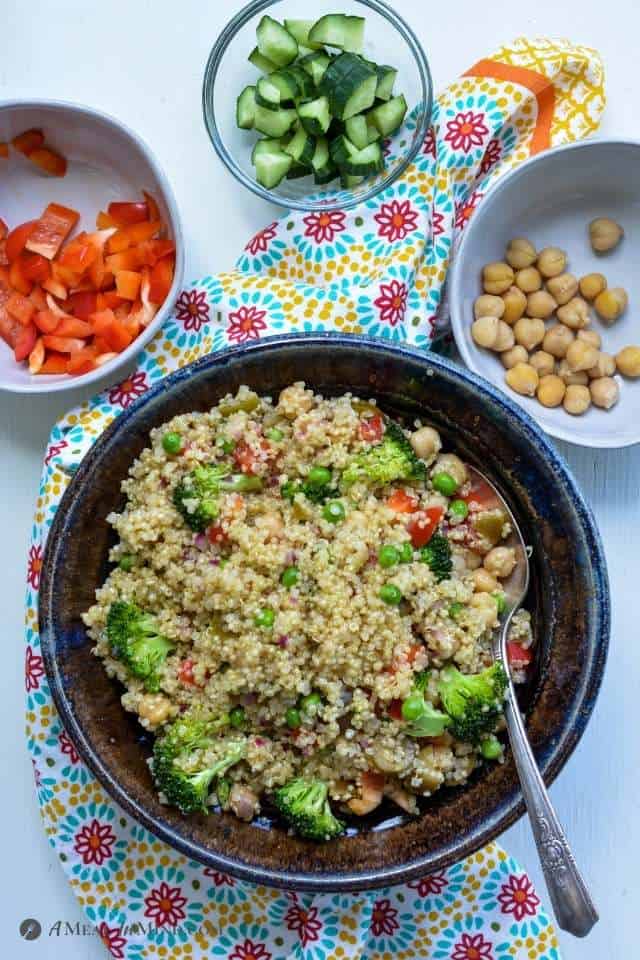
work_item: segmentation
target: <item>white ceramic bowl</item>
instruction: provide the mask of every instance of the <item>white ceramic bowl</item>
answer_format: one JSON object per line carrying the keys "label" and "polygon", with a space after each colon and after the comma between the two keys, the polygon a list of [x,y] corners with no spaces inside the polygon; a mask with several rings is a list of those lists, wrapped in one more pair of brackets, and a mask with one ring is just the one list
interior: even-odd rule
{"label": "white ceramic bowl", "polygon": [[143,189],[151,193],[157,201],[169,236],[176,244],[176,262],[174,280],[169,296],[149,325],[128,348],[107,364],[82,376],[31,376],[25,364],[17,364],[10,349],[0,339],[0,389],[21,393],[45,393],[72,389],[107,376],[129,362],[153,336],[169,314],[183,282],[184,268],[184,249],[181,222],[171,187],[149,148],[138,136],[114,118],[86,106],[57,101],[0,101],[0,141],[8,141],[17,134],[32,127],[42,128],[48,143],[68,158],[69,164],[66,177],[55,178],[42,174],[25,158],[10,149],[9,160],[0,160],[0,212],[10,229],[20,223],[38,217],[49,202],[57,202],[79,210],[81,218],[77,229],[94,230],[96,214],[113,200],[133,200],[139,198]]}
{"label": "white ceramic bowl", "polygon": [[[450,278],[450,311],[455,341],[466,365],[505,391],[526,409],[550,435],[581,445],[600,448],[628,446],[640,442],[640,382],[618,377],[621,399],[609,412],[593,407],[583,416],[573,417],[560,408],[546,409],[535,400],[518,396],[504,384],[504,370],[497,355],[476,346],[471,337],[474,299],[481,293],[481,271],[484,264],[504,258],[505,246],[513,236],[527,236],[539,249],[552,244],[568,251],[569,271],[579,276],[595,271],[604,273],[610,286],[623,286],[629,294],[629,307],[618,322],[608,329],[594,317],[590,326],[602,335],[603,351],[613,354],[628,344],[640,345],[640,273],[637,268],[640,255],[640,143],[624,141],[587,141],[547,151],[522,164],[499,181],[485,197],[467,227],[458,250]],[[624,226],[625,238],[610,254],[598,255],[591,250],[587,224],[597,216],[609,216]]]}

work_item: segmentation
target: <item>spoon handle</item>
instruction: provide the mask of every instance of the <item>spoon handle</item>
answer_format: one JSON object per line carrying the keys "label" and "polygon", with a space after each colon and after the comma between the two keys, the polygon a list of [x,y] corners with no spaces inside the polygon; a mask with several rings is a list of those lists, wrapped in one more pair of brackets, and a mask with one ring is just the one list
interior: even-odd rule
{"label": "spoon handle", "polygon": [[510,692],[505,705],[505,717],[511,745],[541,864],[556,919],[560,927],[578,937],[585,937],[598,920],[598,914],[578,868],[560,823],[554,810],[531,749],[511,684]]}

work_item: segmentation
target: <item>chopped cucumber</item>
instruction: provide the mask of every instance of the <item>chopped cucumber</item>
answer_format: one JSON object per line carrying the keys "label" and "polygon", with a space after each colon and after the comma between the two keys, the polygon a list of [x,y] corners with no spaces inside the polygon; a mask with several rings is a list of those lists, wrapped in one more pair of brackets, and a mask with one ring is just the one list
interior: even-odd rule
{"label": "chopped cucumber", "polygon": [[347,174],[346,172],[340,172],[340,184],[343,189],[352,189],[362,183],[365,177]]}
{"label": "chopped cucumber", "polygon": [[331,119],[328,100],[325,95],[316,99],[298,104],[298,115],[303,126],[307,132],[315,136],[319,136],[326,133],[330,125]]}
{"label": "chopped cucumber", "polygon": [[365,115],[368,141],[369,144],[383,138],[380,132],[370,119],[368,115]]}
{"label": "chopped cucumber", "polygon": [[308,165],[299,163],[293,161],[286,175],[287,179],[297,179],[309,175],[312,171]]}
{"label": "chopped cucumber", "polygon": [[267,75],[277,69],[277,65],[266,57],[262,55],[256,46],[249,55],[248,59],[258,70]]}
{"label": "chopped cucumber", "polygon": [[356,16],[350,16],[343,14],[329,14],[320,18],[309,31],[308,38],[309,42],[336,47],[345,51],[355,53],[361,53],[363,46],[365,22],[364,18]]}
{"label": "chopped cucumber", "polygon": [[291,69],[286,68],[276,71],[268,76],[268,81],[280,91],[280,102],[282,106],[293,106],[294,102],[301,94],[301,88],[295,75]]}
{"label": "chopped cucumber", "polygon": [[314,20],[284,19],[284,25],[287,31],[294,37],[298,44],[298,47],[305,47],[309,50],[318,50],[322,48],[322,43],[312,43],[309,38],[309,33],[314,25]]}
{"label": "chopped cucumber", "polygon": [[258,80],[255,93],[255,103],[260,106],[270,110],[278,110],[281,106],[281,96],[280,91],[277,86],[272,83],[270,77],[263,77]]}
{"label": "chopped cucumber", "polygon": [[356,176],[368,176],[374,173],[379,172],[383,169],[383,157],[381,145],[377,142],[373,142],[356,153],[349,155],[344,162],[342,169],[348,174]]}
{"label": "chopped cucumber", "polygon": [[320,82],[330,62],[330,57],[326,52],[320,51],[315,51],[304,57],[299,60],[300,67],[311,76],[312,82],[317,86]]}
{"label": "chopped cucumber", "polygon": [[337,169],[330,156],[329,149],[329,144],[326,137],[319,137],[317,141],[315,151],[311,163],[313,170],[315,183],[321,185],[329,182],[335,178],[337,174]]}
{"label": "chopped cucumber", "polygon": [[283,152],[283,145],[280,139],[261,138],[257,141],[253,148],[251,157],[252,163],[255,163],[257,157],[264,153],[270,153],[275,154]]}
{"label": "chopped cucumber", "polygon": [[257,181],[267,189],[272,189],[277,186],[288,173],[293,162],[291,157],[285,153],[277,153],[265,152],[257,156],[255,161],[256,177]]}
{"label": "chopped cucumber", "polygon": [[343,167],[347,159],[358,153],[357,149],[345,135],[341,135],[330,141],[329,148],[332,161],[339,167]]}
{"label": "chopped cucumber", "polygon": [[385,101],[389,101],[393,94],[393,89],[397,73],[396,69],[387,65],[377,65],[376,63],[375,68],[378,80],[375,94],[376,98]]}
{"label": "chopped cucumber", "polygon": [[307,166],[311,163],[315,150],[315,142],[314,137],[309,134],[301,124],[288,144],[284,147],[284,151],[298,163]]}
{"label": "chopped cucumber", "polygon": [[288,68],[295,78],[300,90],[299,96],[303,98],[313,98],[318,95],[314,82],[309,74],[303,69],[296,64]]}
{"label": "chopped cucumber", "polygon": [[256,103],[254,125],[256,130],[271,138],[278,138],[282,136],[289,130],[296,120],[297,115],[295,109],[288,109],[270,110]]}
{"label": "chopped cucumber", "polygon": [[294,61],[298,54],[298,45],[296,39],[277,21],[268,15],[264,15],[260,21],[256,30],[259,52],[278,67],[286,66]]}
{"label": "chopped cucumber", "polygon": [[393,133],[402,125],[407,109],[407,104],[404,95],[401,94],[384,103],[377,106],[368,112],[367,118],[383,137],[389,136]]}
{"label": "chopped cucumber", "polygon": [[237,126],[242,129],[252,129],[254,126],[256,101],[255,98],[256,87],[247,85],[237,99],[236,112],[236,118]]}
{"label": "chopped cucumber", "polygon": [[328,96],[332,116],[345,120],[369,108],[374,102],[377,83],[377,75],[375,70],[359,57],[351,53],[343,53],[332,60],[325,72],[319,87],[319,92]]}
{"label": "chopped cucumber", "polygon": [[348,119],[345,123],[345,132],[347,137],[359,150],[365,148],[369,143],[367,128],[367,121],[364,115],[358,114]]}

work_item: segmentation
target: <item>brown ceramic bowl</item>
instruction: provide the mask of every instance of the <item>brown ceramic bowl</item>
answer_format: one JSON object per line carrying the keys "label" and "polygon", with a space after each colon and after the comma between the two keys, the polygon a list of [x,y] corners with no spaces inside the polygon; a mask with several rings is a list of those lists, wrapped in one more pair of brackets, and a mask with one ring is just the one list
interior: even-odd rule
{"label": "brown ceramic bowl", "polygon": [[488,473],[511,505],[532,549],[532,586],[526,605],[533,614],[537,640],[535,669],[521,699],[533,748],[547,783],[557,775],[582,734],[594,704],[605,662],[609,629],[609,599],[605,561],[595,523],[566,466],[533,421],[498,389],[445,360],[386,342],[337,335],[283,336],[211,356],[161,381],[116,419],[82,462],[59,507],[49,535],[40,592],[40,632],[47,674],[60,715],[83,759],[114,798],[152,832],[193,859],[254,882],[314,891],[366,889],[409,880],[445,867],[483,846],[522,815],[523,806],[515,769],[508,753],[506,764],[480,767],[464,787],[443,789],[424,802],[418,818],[404,818],[388,807],[351,826],[347,836],[326,844],[314,844],[289,835],[278,820],[265,817],[249,825],[223,813],[185,817],[159,802],[147,767],[150,739],[120,704],[120,691],[92,653],[81,618],[108,571],[107,555],[114,538],[105,517],[122,505],[121,480],[148,441],[149,431],[179,413],[210,408],[224,394],[243,384],[271,395],[300,378],[327,395],[350,391],[377,398],[383,409],[410,422],[418,413],[440,429],[446,445]]}

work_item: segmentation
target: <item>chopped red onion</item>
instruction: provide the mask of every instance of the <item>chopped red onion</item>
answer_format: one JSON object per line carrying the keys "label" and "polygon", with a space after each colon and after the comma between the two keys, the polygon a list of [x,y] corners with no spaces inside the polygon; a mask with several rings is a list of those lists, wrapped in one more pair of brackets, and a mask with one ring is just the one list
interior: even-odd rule
{"label": "chopped red onion", "polygon": [[203,533],[198,533],[194,535],[193,541],[195,546],[200,550],[206,549],[208,545],[208,541],[206,535]]}
{"label": "chopped red onion", "polygon": [[284,635],[283,635],[278,638],[278,639],[277,643],[280,648],[285,648],[289,645],[289,640],[288,636]]}

